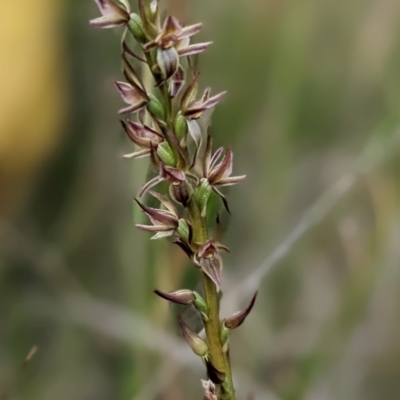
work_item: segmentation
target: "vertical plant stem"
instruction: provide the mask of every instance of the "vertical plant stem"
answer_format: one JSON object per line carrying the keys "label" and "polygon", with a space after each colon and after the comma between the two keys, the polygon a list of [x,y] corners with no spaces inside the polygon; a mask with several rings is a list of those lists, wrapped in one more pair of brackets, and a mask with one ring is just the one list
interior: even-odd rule
{"label": "vertical plant stem", "polygon": [[[221,324],[219,314],[219,298],[217,288],[214,282],[208,275],[201,271],[201,278],[208,310],[208,320],[204,320],[205,329],[209,351],[210,360],[217,369],[225,374],[226,378],[224,383],[218,387],[218,400],[235,400],[234,387],[231,372],[230,362],[228,353],[224,353],[221,341]],[[195,199],[192,199],[189,204],[188,210],[193,229],[193,241],[200,246],[207,242],[208,238],[208,234],[206,220],[201,216],[201,212]]]}

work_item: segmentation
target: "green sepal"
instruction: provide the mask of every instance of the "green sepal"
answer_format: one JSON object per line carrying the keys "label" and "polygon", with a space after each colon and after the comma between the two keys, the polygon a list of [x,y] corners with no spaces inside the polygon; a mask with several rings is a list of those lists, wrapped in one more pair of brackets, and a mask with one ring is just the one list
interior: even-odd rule
{"label": "green sepal", "polygon": [[172,167],[176,167],[177,163],[177,159],[169,144],[166,141],[161,143],[157,146],[157,154],[159,157],[167,166]]}
{"label": "green sepal", "polygon": [[224,321],[222,322],[221,331],[221,344],[224,345],[228,343],[231,331],[230,329],[226,327]]}
{"label": "green sepal", "polygon": [[143,28],[142,21],[139,15],[135,14],[136,13],[131,13],[130,16],[130,20],[128,23],[128,27],[130,31],[134,37],[139,43],[143,44],[147,42],[147,38]]}
{"label": "green sepal", "polygon": [[189,241],[190,235],[190,228],[186,220],[184,219],[179,219],[178,224],[177,232],[181,238],[187,242]]}
{"label": "green sepal", "polygon": [[207,305],[205,301],[198,292],[194,291],[193,293],[195,297],[194,301],[193,302],[194,307],[200,312],[204,321],[208,321],[208,309]]}
{"label": "green sepal", "polygon": [[201,211],[201,215],[203,218],[207,216],[206,215],[208,201],[212,192],[212,188],[207,179],[203,177],[200,181],[200,185],[195,189],[195,193],[194,193],[196,201]]}
{"label": "green sepal", "polygon": [[158,121],[164,121],[165,119],[165,111],[163,106],[159,99],[155,96],[151,94],[149,96],[149,101],[147,105],[147,109],[154,118]]}
{"label": "green sepal", "polygon": [[183,116],[181,112],[178,112],[175,119],[174,124],[174,132],[176,136],[179,140],[182,147],[186,147],[186,140],[187,130],[188,130],[186,118]]}

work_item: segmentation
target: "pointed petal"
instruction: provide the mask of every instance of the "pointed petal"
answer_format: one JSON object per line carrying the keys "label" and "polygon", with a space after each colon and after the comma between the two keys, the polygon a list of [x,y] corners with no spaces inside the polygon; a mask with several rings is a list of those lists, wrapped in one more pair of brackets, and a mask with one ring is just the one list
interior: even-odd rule
{"label": "pointed petal", "polygon": [[181,108],[183,109],[187,107],[192,101],[194,101],[197,95],[198,88],[198,84],[197,82],[199,77],[199,73],[196,73],[194,76],[192,81],[185,91],[182,97],[181,102]]}
{"label": "pointed petal", "polygon": [[111,22],[107,19],[104,17],[97,17],[99,18],[91,19],[89,22],[90,25],[99,28],[113,28],[122,25],[123,23],[117,21],[115,22]]}
{"label": "pointed petal", "polygon": [[178,227],[178,219],[173,214],[168,211],[153,208],[145,205],[140,202],[136,199],[135,200],[139,206],[151,220],[154,225],[158,225],[161,224],[167,227],[167,229],[163,229],[163,231],[170,229],[174,229]]}
{"label": "pointed petal", "polygon": [[177,184],[186,180],[186,177],[184,172],[178,169],[162,165],[161,174],[163,179],[164,179],[173,184]]}
{"label": "pointed petal", "polygon": [[172,236],[173,235],[175,231],[173,230],[169,230],[171,231],[159,232],[150,238],[150,240],[156,240]]}
{"label": "pointed petal", "polygon": [[193,36],[200,32],[200,31],[202,27],[202,23],[198,23],[196,24],[185,27],[184,26],[181,30],[180,39]]}
{"label": "pointed petal", "polygon": [[178,211],[177,209],[171,201],[165,196],[164,196],[157,192],[153,191],[149,191],[150,196],[151,195],[160,201],[160,203],[164,205],[171,214],[175,215],[178,220],[179,217]]}
{"label": "pointed petal", "polygon": [[210,161],[210,170],[214,168],[215,164],[219,161],[218,160],[222,154],[224,149],[222,148],[224,147],[219,147],[215,152]]}
{"label": "pointed petal", "polygon": [[200,266],[202,270],[215,284],[218,290],[220,290],[222,285],[222,260],[216,253],[213,257],[209,258],[200,258]]}
{"label": "pointed petal", "polygon": [[149,190],[158,184],[162,181],[163,181],[163,178],[159,176],[156,176],[145,184],[141,189],[139,193],[139,197],[141,197]]}
{"label": "pointed petal", "polygon": [[136,159],[145,157],[150,155],[150,150],[143,150],[128,154],[127,154],[122,157],[125,159]]}
{"label": "pointed petal", "polygon": [[203,157],[203,161],[202,165],[203,169],[203,177],[207,177],[209,173],[210,168],[210,164],[212,151],[212,139],[210,135],[207,135],[207,139],[206,148]]}
{"label": "pointed petal", "polygon": [[177,304],[188,305],[192,304],[195,299],[195,296],[192,290],[183,289],[170,293],[165,293],[155,289],[154,293],[166,300]]}
{"label": "pointed petal", "polygon": [[149,225],[139,224],[135,224],[136,227],[144,231],[151,232],[170,232],[171,230],[170,228],[165,226],[166,225]]}
{"label": "pointed petal", "polygon": [[255,303],[258,293],[258,291],[256,291],[249,305],[245,310],[235,313],[232,317],[228,318],[224,321],[225,326],[230,329],[235,329],[239,327],[245,320],[251,311]]}
{"label": "pointed petal", "polygon": [[210,184],[213,185],[217,183],[224,177],[224,178],[229,176],[232,171],[233,159],[233,154],[231,150],[227,149],[225,154],[221,162],[213,168],[208,177]]}
{"label": "pointed petal", "polygon": [[221,191],[220,191],[215,187],[213,187],[213,191],[220,197],[226,210],[229,213],[227,214],[231,214],[231,213],[228,202],[226,198]]}
{"label": "pointed petal", "polygon": [[187,56],[193,55],[201,53],[206,50],[208,46],[212,44],[214,42],[203,42],[205,43],[201,43],[189,45],[182,47],[178,49],[178,55],[182,57]]}
{"label": "pointed petal", "polygon": [[148,100],[144,93],[140,88],[136,87],[129,83],[118,81],[115,84],[115,85],[122,98],[126,103],[130,105],[139,104],[146,104]]}
{"label": "pointed petal", "polygon": [[147,63],[147,61],[143,58],[138,55],[129,47],[125,41],[124,40],[122,44],[123,50],[123,52],[127,54],[141,62]]}
{"label": "pointed petal", "polygon": [[204,104],[204,106],[208,109],[213,107],[218,104],[219,101],[224,97],[227,92],[228,91],[224,91],[214,96],[209,98]]}
{"label": "pointed petal", "polygon": [[246,175],[240,175],[242,176],[229,177],[220,179],[216,185],[219,186],[231,186],[236,184],[242,180],[246,178]]}

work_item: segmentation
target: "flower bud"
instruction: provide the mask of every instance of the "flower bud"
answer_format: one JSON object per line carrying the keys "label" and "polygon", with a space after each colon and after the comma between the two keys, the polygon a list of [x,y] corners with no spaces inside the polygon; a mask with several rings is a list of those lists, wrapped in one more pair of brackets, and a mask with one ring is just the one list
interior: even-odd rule
{"label": "flower bud", "polygon": [[251,311],[255,303],[258,294],[258,290],[254,295],[249,305],[245,310],[235,313],[232,317],[228,318],[224,321],[224,326],[230,330],[238,328],[245,320]]}
{"label": "flower bud", "polygon": [[174,122],[174,132],[176,136],[180,141],[182,147],[185,147],[186,145],[187,126],[187,122],[185,117],[183,116],[181,112],[178,112]]}
{"label": "flower bud", "polygon": [[155,289],[154,293],[166,300],[175,303],[184,305],[188,305],[192,304],[195,299],[195,297],[194,292],[191,291],[186,289],[182,289],[171,293],[165,293]]}
{"label": "flower bud", "polygon": [[206,215],[206,210],[208,202],[210,196],[212,191],[212,187],[211,186],[206,178],[202,178],[200,182],[200,184],[195,190],[194,195],[199,206],[201,211],[201,216],[204,218]]}
{"label": "flower bud", "polygon": [[170,185],[170,194],[173,199],[184,207],[187,207],[189,203],[191,196],[191,189],[187,182],[185,181],[182,182]]}
{"label": "flower bud", "polygon": [[128,23],[128,27],[130,31],[134,37],[139,43],[143,44],[147,42],[147,38],[145,33],[144,32],[142,22],[140,16],[134,13],[130,13],[130,19]]}
{"label": "flower bud", "polygon": [[165,111],[163,106],[161,102],[153,95],[149,95],[149,101],[147,104],[147,109],[154,118],[158,121],[163,121],[165,118]]}
{"label": "flower bud", "polygon": [[179,57],[177,51],[174,47],[172,47],[165,49],[158,49],[157,54],[157,63],[161,71],[162,76],[164,80],[166,80],[173,76],[177,70],[179,63]]}
{"label": "flower bud", "polygon": [[196,354],[201,357],[205,357],[208,353],[208,347],[206,343],[195,333],[192,331],[190,329],[183,320],[184,319],[180,316],[177,318],[184,338],[195,354]]}
{"label": "flower bud", "polygon": [[171,167],[175,167],[177,163],[177,159],[169,144],[166,142],[161,142],[157,147],[157,154],[159,157],[166,165]]}

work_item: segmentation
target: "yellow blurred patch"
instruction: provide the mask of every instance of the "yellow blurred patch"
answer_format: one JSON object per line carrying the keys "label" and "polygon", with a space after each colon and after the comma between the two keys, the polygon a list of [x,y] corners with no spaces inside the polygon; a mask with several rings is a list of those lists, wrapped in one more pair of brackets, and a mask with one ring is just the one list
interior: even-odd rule
{"label": "yellow blurred patch", "polygon": [[61,10],[63,1],[45,0],[12,0],[0,2],[0,52],[1,56],[0,69],[0,214],[8,213],[23,204],[35,182],[35,178],[41,166],[55,148],[60,139],[62,131],[61,126],[66,104],[65,91],[65,76],[62,65],[62,33],[60,29]]}

